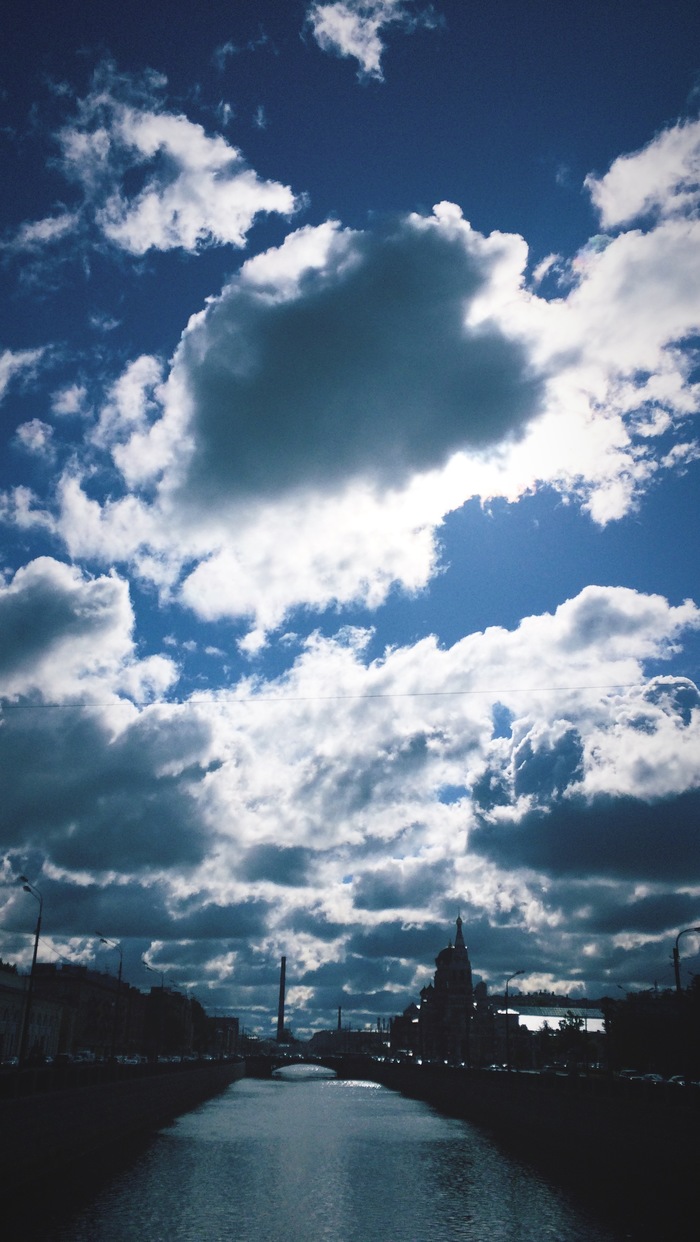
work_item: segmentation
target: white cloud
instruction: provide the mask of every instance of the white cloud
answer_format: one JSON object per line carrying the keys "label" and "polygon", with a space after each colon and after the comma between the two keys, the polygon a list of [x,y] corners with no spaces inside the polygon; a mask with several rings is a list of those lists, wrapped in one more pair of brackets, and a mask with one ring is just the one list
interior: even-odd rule
{"label": "white cloud", "polygon": [[15,250],[25,252],[40,249],[48,245],[61,242],[78,229],[80,224],[80,213],[64,211],[58,215],[47,217],[41,220],[24,223],[19,229],[12,239],[4,244],[4,249]]}
{"label": "white cloud", "polygon": [[600,177],[590,174],[586,179],[586,184],[605,228],[615,228],[653,213],[661,219],[695,210],[700,200],[700,120],[682,122],[663,131],[640,151],[619,157],[614,161],[607,173]]}
{"label": "white cloud", "polygon": [[50,460],[54,457],[53,428],[40,419],[35,418],[17,427],[16,437],[18,441],[26,451],[34,455]]}
{"label": "white cloud", "polygon": [[[644,661],[667,657],[684,634],[700,627],[700,610],[690,603],[673,607],[663,598],[620,588],[590,587],[552,613],[526,618],[512,632],[498,626],[466,637],[445,650],[431,637],[369,660],[364,631],[344,630],[334,638],[310,637],[290,671],[273,681],[253,678],[222,694],[207,696],[216,707],[218,739],[228,760],[211,778],[210,789],[233,851],[256,842],[332,851],[337,884],[342,868],[363,871],[372,861],[375,841],[410,856],[449,859],[455,848],[454,821],[463,847],[470,816],[467,792],[491,754],[539,737],[533,752],[547,745],[552,754],[575,729],[589,771],[601,773],[602,738],[607,737],[607,794],[617,795],[621,788],[613,754],[624,731],[628,770],[643,762],[655,766],[655,793],[678,792],[698,784],[698,711],[676,696],[677,678],[642,684]],[[647,733],[627,724],[634,701],[668,726],[669,738],[655,761]],[[686,761],[675,763],[673,782],[666,770],[673,731],[687,731]],[[511,711],[512,739],[493,740],[493,709],[496,702]],[[438,800],[443,787],[463,788],[463,800],[451,807]],[[532,794],[546,790],[552,775],[543,771],[532,777]],[[573,782],[575,766],[561,767],[564,791]]]}
{"label": "white cloud", "polygon": [[[167,405],[184,408],[194,449],[180,484],[179,503],[191,502],[200,491],[218,505],[251,497],[280,496],[308,488],[333,492],[351,479],[369,479],[383,487],[398,487],[415,473],[440,467],[459,449],[483,451],[517,437],[542,407],[543,378],[537,375],[515,331],[503,333],[492,309],[506,297],[518,297],[526,251],[520,239],[498,235],[484,239],[456,214],[439,209],[434,217],[412,216],[371,233],[351,233],[322,226],[315,235],[305,229],[296,246],[284,247],[266,263],[255,258],[201,315],[193,317],[181,341],[164,396]],[[479,323],[470,324],[470,310],[480,304]]]}
{"label": "white cloud", "polygon": [[0,613],[4,638],[0,667],[0,693],[7,698],[38,693],[46,701],[66,700],[72,697],[99,703],[115,697],[119,687],[127,681],[136,699],[148,698],[153,690],[162,693],[175,679],[175,664],[161,658],[143,663],[135,658],[132,632],[134,620],[126,582],[114,575],[91,578],[72,567],[48,557],[40,557],[17,571],[9,584],[0,587]]}
{"label": "white cloud", "polygon": [[[566,296],[547,301],[526,289],[527,248],[522,238],[471,230],[457,206],[441,203],[431,216],[412,215],[369,233],[342,229],[336,221],[300,228],[278,246],[247,261],[229,285],[189,322],[164,383],[157,360],[145,357],[129,364],[106,400],[93,441],[108,451],[132,494],[100,503],[84,494],[79,466],[63,479],[61,527],[71,554],[132,561],[139,573],[173,592],[181,564],[189,563],[181,598],[202,617],[247,617],[252,625],[243,649],[255,651],[292,608],[353,603],[380,604],[395,582],[410,592],[424,588],[437,567],[436,533],[444,516],[473,497],[516,499],[544,483],[581,502],[601,525],[625,516],[658,471],[682,466],[696,451],[685,425],[698,404],[691,362],[677,343],[698,327],[699,247],[695,221],[664,220],[646,235],[635,230],[587,250]],[[660,457],[654,447],[660,436],[683,436]]]}
{"label": "white cloud", "polygon": [[84,415],[86,411],[87,390],[84,385],[74,383],[54,393],[51,399],[51,407],[53,415],[63,416]]}
{"label": "white cloud", "polygon": [[[407,923],[431,936],[455,905],[468,906],[470,931],[482,937],[473,958],[480,973],[499,960],[506,934],[534,936],[543,960],[558,960],[559,977],[576,977],[578,944],[546,867],[532,864],[523,826],[537,805],[580,806],[567,851],[595,851],[597,875],[634,876],[655,866],[654,856],[642,861],[627,831],[589,838],[602,795],[614,807],[638,781],[641,799],[686,794],[699,784],[700,696],[691,682],[669,677],[644,682],[644,661],[662,658],[700,622],[698,608],[619,588],[591,587],[550,614],[526,618],[512,631],[497,626],[442,649],[432,637],[369,658],[367,632],[346,628],[332,638],[312,635],[286,673],[273,679],[253,678],[179,706],[101,709],[57,721],[52,714],[13,714],[0,734],[0,767],[18,771],[5,812],[15,856],[44,856],[46,875],[83,878],[71,891],[73,927],[84,897],[107,891],[108,876],[122,875],[118,898],[132,934],[181,939],[188,918],[201,908],[198,936],[231,937],[229,906],[244,902],[265,911],[265,941],[271,953],[297,928],[302,938],[295,952],[313,971],[351,948],[361,972],[392,949],[370,948],[364,937],[387,937],[387,910],[405,948],[395,956],[418,957],[420,973],[431,953],[408,946]],[[0,596],[0,609],[17,637],[0,671],[4,692],[67,694],[56,668],[62,666],[82,696],[105,704],[136,669],[130,641],[131,612],[125,586],[116,577],[90,580],[66,566],[46,561],[28,566]],[[659,857],[679,852],[678,830],[649,830]],[[493,736],[496,705],[511,716],[510,736]],[[686,882],[699,882],[700,860],[695,849],[687,861]],[[605,886],[586,896],[592,913],[609,899]],[[486,799],[486,772],[501,785],[500,799]],[[141,674],[155,690],[160,673],[151,660]],[[219,972],[211,940],[203,947],[214,978]],[[157,873],[159,887],[144,893],[140,876]],[[311,979],[310,1007],[323,1003]],[[472,813],[472,798],[492,836]],[[557,846],[546,840],[557,871]],[[89,902],[82,917],[96,922]]]}
{"label": "white cloud", "polygon": [[[595,238],[571,261],[569,286],[560,297],[545,299],[526,288],[527,245],[521,236],[477,233],[454,204],[439,203],[430,215],[413,214],[364,231],[344,229],[337,221],[299,228],[280,245],[247,260],[221,293],[190,319],[166,373],[152,356],[136,358],[109,385],[89,445],[79,449],[58,486],[58,526],[71,556],[128,563],[169,598],[178,596],[203,619],[246,618],[251,629],[241,648],[254,654],[293,608],[382,603],[394,584],[411,593],[426,587],[439,565],[437,538],[443,517],[473,497],[517,499],[545,484],[582,504],[600,525],[623,518],[662,471],[682,468],[699,453],[691,421],[700,394],[683,341],[700,329],[700,236],[697,219],[664,214],[652,228]],[[52,505],[43,507],[25,491],[5,503],[18,525],[56,524]],[[103,451],[120,473],[125,490],[100,501],[89,479]],[[172,117],[174,132],[186,147],[193,135]]]}
{"label": "white cloud", "polygon": [[123,148],[132,167],[153,165],[158,156],[166,172],[153,170],[139,194],[129,197],[117,188],[97,213],[97,221],[108,239],[134,254],[144,254],[151,248],[166,250],[178,247],[192,252],[207,244],[242,246],[257,214],[273,212],[288,216],[295,210],[295,199],[290,189],[274,181],[264,181],[244,165],[241,153],[219,136],[209,137],[202,128],[183,117],[116,107],[111,142]]}
{"label": "white cloud", "polygon": [[[274,181],[261,179],[246,165],[242,153],[219,135],[208,135],[201,125],[166,110],[163,104],[164,78],[151,72],[141,81],[117,74],[113,65],[105,62],[95,74],[90,94],[78,102],[75,115],[58,133],[61,172],[78,187],[83,200],[77,208],[43,220],[22,225],[7,246],[23,252],[41,249],[89,226],[110,243],[136,256],[154,250],[182,249],[191,253],[211,245],[245,246],[248,231],[261,213],[293,214],[299,204],[290,188]],[[125,189],[125,177],[137,180],[135,191]]]}
{"label": "white cloud", "polygon": [[358,76],[383,80],[381,61],[385,46],[381,35],[388,26],[397,25],[405,30],[413,31],[419,27],[433,28],[438,21],[432,7],[416,11],[413,0],[336,0],[330,3],[314,3],[307,11],[307,22],[317,43],[322,50],[343,57],[349,57],[358,60]]}
{"label": "white cloud", "polygon": [[115,381],[107,395],[107,400],[101,411],[92,438],[96,445],[111,448],[116,458],[119,444],[125,440],[145,431],[149,424],[149,417],[154,417],[159,408],[154,399],[154,393],[162,378],[162,368],[158,360],[149,355],[143,355],[127,365],[122,375]]}
{"label": "white cloud", "polygon": [[243,510],[235,521],[236,535],[233,540],[222,531],[223,546],[201,561],[182,583],[181,600],[203,619],[213,620],[228,617],[250,617],[256,628],[242,649],[260,649],[266,632],[278,628],[293,607],[326,608],[329,604],[378,606],[397,582],[409,593],[424,588],[435,570],[437,551],[432,527],[439,519],[440,504],[426,496],[419,509],[410,493],[383,503],[368,489],[351,488],[344,497],[300,497],[247,516]]}
{"label": "white cloud", "polygon": [[34,375],[38,365],[45,351],[41,349],[12,350],[6,349],[0,353],[0,402],[3,398],[10,384],[16,377],[23,378],[28,378]]}

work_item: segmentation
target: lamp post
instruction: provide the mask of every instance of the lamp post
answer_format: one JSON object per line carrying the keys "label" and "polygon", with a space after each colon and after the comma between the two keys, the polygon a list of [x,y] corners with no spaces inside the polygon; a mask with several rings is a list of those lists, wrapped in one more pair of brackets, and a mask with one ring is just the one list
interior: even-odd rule
{"label": "lamp post", "polygon": [[681,990],[680,968],[679,941],[682,935],[693,933],[700,933],[700,927],[696,926],[683,929],[679,932],[675,939],[673,950],[673,960],[675,979],[676,992],[680,994]]}
{"label": "lamp post", "polygon": [[164,988],[164,980],[165,976],[164,972],[159,971],[151,966],[142,958],[142,964],[146,970],[159,976],[161,981],[160,986],[161,990],[165,989]]}
{"label": "lamp post", "polygon": [[119,955],[119,963],[117,983],[117,991],[114,1012],[112,1037],[111,1052],[111,1060],[114,1061],[116,1053],[119,1011],[121,995],[121,990],[123,966],[123,949],[120,942],[116,942],[97,933],[101,943],[118,951]]}
{"label": "lamp post", "polygon": [[509,1006],[509,984],[515,978],[525,973],[524,969],[520,969],[515,972],[507,979],[505,989],[505,1000],[506,1040],[506,1063],[507,1071],[511,1072],[510,1047],[510,1037]]}
{"label": "lamp post", "polygon": [[23,885],[23,890],[35,897],[39,904],[39,908],[35,932],[32,961],[27,988],[18,1060],[20,1067],[25,1063],[29,1036],[32,996],[34,978],[42,920],[43,906],[43,898],[36,886],[30,883],[26,876],[22,875],[18,878]]}

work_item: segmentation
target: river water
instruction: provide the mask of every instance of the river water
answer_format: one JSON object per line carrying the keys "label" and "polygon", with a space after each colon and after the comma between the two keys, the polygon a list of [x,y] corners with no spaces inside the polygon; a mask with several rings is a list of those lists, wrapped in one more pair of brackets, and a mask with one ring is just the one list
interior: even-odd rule
{"label": "river water", "polygon": [[339,1080],[298,1066],[271,1080],[245,1079],[159,1133],[132,1166],[123,1168],[76,1212],[48,1227],[42,1236],[48,1242],[368,1242],[617,1242],[622,1237],[593,1219],[535,1172],[512,1160],[471,1124],[442,1116],[425,1104],[369,1082]]}

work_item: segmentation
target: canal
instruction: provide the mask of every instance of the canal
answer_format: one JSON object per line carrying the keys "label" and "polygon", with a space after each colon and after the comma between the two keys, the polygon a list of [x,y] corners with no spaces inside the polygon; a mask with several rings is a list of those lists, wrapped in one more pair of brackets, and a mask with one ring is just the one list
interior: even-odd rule
{"label": "canal", "polygon": [[323,1070],[297,1066],[270,1080],[245,1079],[160,1132],[131,1160],[82,1195],[80,1206],[65,1204],[32,1235],[44,1242],[265,1242],[367,1242],[374,1238],[398,1242],[619,1242],[628,1235],[600,1222],[535,1172],[507,1156],[481,1132],[464,1121],[443,1116],[427,1105],[370,1082],[336,1079]]}

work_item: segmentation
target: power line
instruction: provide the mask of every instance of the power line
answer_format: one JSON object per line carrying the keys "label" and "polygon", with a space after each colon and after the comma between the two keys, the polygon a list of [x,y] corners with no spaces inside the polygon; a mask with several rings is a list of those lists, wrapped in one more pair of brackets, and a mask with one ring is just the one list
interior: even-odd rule
{"label": "power line", "polygon": [[[486,687],[440,690],[371,692],[362,694],[269,695],[225,697],[206,699],[191,698],[187,699],[156,700],[142,707],[183,707],[194,706],[211,707],[237,705],[256,705],[313,702],[367,701],[404,698],[455,697],[465,696],[585,692],[618,690],[643,687],[646,683],[637,681],[628,683],[608,683],[589,685]],[[130,699],[108,702],[0,702],[0,710],[104,710],[127,707],[139,707]]]}

